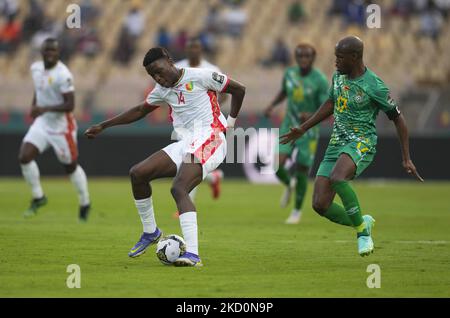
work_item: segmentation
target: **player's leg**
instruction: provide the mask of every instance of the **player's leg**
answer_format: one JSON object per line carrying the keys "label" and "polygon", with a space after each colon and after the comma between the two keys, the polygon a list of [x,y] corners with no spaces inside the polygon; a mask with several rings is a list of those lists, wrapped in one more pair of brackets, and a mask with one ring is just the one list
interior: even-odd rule
{"label": "player's leg", "polygon": [[149,246],[156,243],[163,234],[158,228],[155,219],[152,196],[152,189],[150,183],[152,180],[169,177],[174,177],[177,172],[177,166],[170,156],[165,151],[160,150],[141,162],[137,164],[130,169],[130,174],[132,189],[136,207],[138,211],[143,227],[143,233],[138,241],[128,254],[131,257],[136,257],[144,253]]}
{"label": "player's leg", "polygon": [[47,203],[47,199],[43,191],[40,181],[40,174],[38,166],[34,159],[48,147],[45,134],[38,126],[34,124],[31,127],[25,137],[20,148],[18,159],[21,167],[22,174],[27,183],[30,185],[32,194],[32,200],[29,207],[24,214],[25,217],[29,217],[35,215],[38,209]]}
{"label": "player's leg", "polygon": [[281,153],[281,151],[278,155],[278,167],[276,171],[276,175],[282,184],[286,187],[284,191],[280,200],[280,205],[283,209],[289,204],[291,197],[295,187],[295,178],[292,177],[290,172],[286,165],[291,154],[287,152]]}
{"label": "player's leg", "polygon": [[65,172],[69,177],[77,192],[79,201],[79,220],[83,222],[87,221],[90,208],[90,197],[89,195],[87,178],[84,170],[78,163],[77,131],[75,129],[62,135],[49,135],[48,140],[52,147],[59,162],[63,165]]}
{"label": "player's leg", "polygon": [[198,237],[197,214],[195,206],[190,198],[189,193],[192,189],[199,185],[203,178],[203,169],[200,163],[195,162],[194,155],[188,153],[185,161],[182,163],[179,171],[174,180],[171,190],[172,195],[176,203],[180,215],[179,217],[181,230],[186,243],[186,255],[184,255],[173,264],[176,266],[186,266],[197,265],[195,264],[201,265],[198,250]]}
{"label": "player's leg", "polygon": [[352,223],[348,216],[343,207],[333,201],[335,196],[335,192],[333,189],[329,178],[324,176],[318,175],[315,180],[313,198],[313,209],[321,216],[326,218],[335,223],[347,226],[352,226]]}
{"label": "player's leg", "polygon": [[287,224],[297,224],[301,221],[302,209],[303,204],[307,189],[308,175],[310,168],[299,163],[296,163],[295,166],[295,174],[294,172],[296,182],[295,183],[295,201],[293,210],[288,218],[285,222]]}
{"label": "player's leg", "polygon": [[86,174],[83,168],[77,163],[79,162],[75,160],[69,164],[64,164],[64,168],[67,175],[68,175],[78,194],[79,202],[79,220],[83,222],[87,221],[87,220],[91,206],[87,178]]}
{"label": "player's leg", "polygon": [[361,256],[365,256],[373,252],[373,242],[371,236],[371,231],[374,221],[372,217],[367,215],[363,218],[358,198],[355,192],[349,183],[349,180],[353,179],[356,174],[357,167],[353,159],[346,153],[342,153],[336,163],[330,176],[330,181],[333,189],[341,199],[347,214],[357,232],[358,242],[358,251]]}

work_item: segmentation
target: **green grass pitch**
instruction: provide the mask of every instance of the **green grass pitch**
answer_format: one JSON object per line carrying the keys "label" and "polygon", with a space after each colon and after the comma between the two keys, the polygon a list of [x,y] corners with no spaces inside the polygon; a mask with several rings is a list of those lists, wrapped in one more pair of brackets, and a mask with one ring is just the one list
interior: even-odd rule
{"label": "green grass pitch", "polygon": [[[355,182],[354,186],[359,196],[363,211],[373,215],[377,221],[374,233],[375,253],[364,259],[357,254],[354,230],[334,224],[314,213],[311,208],[311,183],[308,192],[302,223],[296,226],[282,224],[290,210],[281,210],[278,204],[283,187],[275,185],[255,185],[240,181],[225,181],[222,196],[218,201],[212,201],[207,185],[202,185],[197,195],[200,253],[205,266],[201,268],[177,268],[162,265],[156,258],[154,245],[140,258],[131,259],[126,255],[139,237],[142,229],[132,198],[128,179],[89,179],[93,210],[88,224],[77,223],[77,197],[69,179],[44,178],[42,184],[50,201],[34,219],[25,220],[21,216],[29,201],[29,189],[22,179],[0,179],[0,297],[269,297],[450,297],[450,183],[387,182],[383,183]],[[169,192],[170,182],[165,181],[153,183],[155,209],[158,226],[167,234],[180,234],[179,222],[172,217],[176,209]],[[68,264],[78,264],[81,269],[81,289],[69,289],[66,285]],[[370,289],[365,285],[369,275],[366,271],[368,264],[378,264],[381,269],[381,289]]]}

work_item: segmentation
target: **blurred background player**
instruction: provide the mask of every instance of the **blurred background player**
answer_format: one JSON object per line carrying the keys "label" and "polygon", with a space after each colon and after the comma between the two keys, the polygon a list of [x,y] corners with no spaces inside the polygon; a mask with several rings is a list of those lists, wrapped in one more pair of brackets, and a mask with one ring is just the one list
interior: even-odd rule
{"label": "blurred background player", "polygon": [[[222,73],[219,67],[209,62],[203,58],[203,49],[202,44],[199,37],[192,37],[187,40],[186,46],[186,50],[185,50],[187,58],[180,61],[175,64],[176,67],[181,68],[201,68],[208,69],[214,71],[218,73]],[[216,169],[207,175],[205,178],[211,188],[212,192],[212,198],[217,199],[220,195],[221,187],[221,182],[223,178],[223,171],[220,169]],[[219,104],[222,105],[226,100],[226,95],[219,92],[218,98]],[[189,194],[192,200],[194,201],[198,187],[195,187]]]}
{"label": "blurred background player", "polygon": [[[93,138],[107,128],[118,125],[131,123],[141,119],[161,105],[168,105],[172,110],[173,126],[178,138],[177,141],[156,152],[148,158],[132,167],[130,174],[135,203],[142,221],[144,233],[129,253],[129,257],[136,257],[144,253],[149,246],[158,242],[162,234],[155,221],[150,181],[162,178],[174,178],[171,191],[179,212],[180,225],[186,244],[186,252],[174,262],[174,266],[202,266],[198,250],[198,233],[196,208],[189,194],[207,175],[221,164],[226,155],[226,141],[224,133],[227,128],[233,128],[245,95],[245,87],[225,75],[206,69],[176,68],[166,49],[158,47],[149,50],[144,58],[143,65],[148,73],[157,83],[145,102],[111,119],[89,128],[85,133],[88,138]],[[217,99],[217,92],[230,93],[232,97],[230,114],[227,120],[222,114]]]}
{"label": "blurred background player", "polygon": [[[329,144],[318,170],[313,197],[313,208],[319,214],[338,224],[355,227],[357,233],[358,253],[362,256],[366,256],[373,252],[374,244],[371,235],[375,220],[369,215],[363,215],[358,198],[349,182],[360,175],[372,162],[376,152],[377,136],[375,121],[379,110],[385,112],[389,119],[393,121],[400,142],[402,157],[402,164],[408,174],[414,175],[418,180],[424,181],[419,175],[410,157],[408,132],[405,120],[391,96],[388,88],[378,76],[365,66],[363,59],[363,42],[356,36],[347,36],[339,41],[335,47],[336,63],[336,71],[333,77],[328,99],[313,116],[301,125],[294,128],[290,128],[290,132],[280,137],[282,144],[293,143],[310,129],[333,114],[335,120]],[[336,193],[343,202],[343,207],[333,202]]]}
{"label": "blurred background player", "polygon": [[72,113],[75,105],[74,87],[72,74],[69,70],[59,59],[59,46],[57,40],[48,37],[43,43],[41,51],[43,61],[34,62],[31,67],[31,73],[35,89],[31,110],[31,116],[35,119],[23,140],[20,150],[19,159],[23,176],[31,188],[33,197],[29,209],[25,211],[24,216],[29,217],[35,215],[38,209],[48,202],[40,183],[40,172],[35,160],[38,155],[44,152],[47,148],[52,147],[59,161],[63,164],[65,171],[69,176],[79,195],[79,219],[86,222],[90,208],[90,202],[86,175],[83,169],[77,162],[78,153],[77,144],[77,123]]}
{"label": "blurred background player", "polygon": [[[316,55],[316,51],[314,47],[308,44],[299,44],[296,48],[294,54],[297,65],[287,68],[283,77],[281,89],[275,99],[267,108],[265,112],[266,117],[270,117],[275,107],[287,98],[287,110],[280,128],[280,135],[286,134],[290,127],[298,126],[307,120],[320,106],[327,99],[328,91],[328,83],[325,75],[319,70],[313,67]],[[292,193],[295,189],[295,201],[294,208],[286,221],[287,224],[298,224],[301,219],[301,211],[307,188],[308,176],[310,169],[313,164],[319,138],[319,127],[317,126],[296,141],[293,147],[289,144],[279,144],[279,167],[276,173],[279,180],[287,187],[281,199],[281,207],[287,207]]]}

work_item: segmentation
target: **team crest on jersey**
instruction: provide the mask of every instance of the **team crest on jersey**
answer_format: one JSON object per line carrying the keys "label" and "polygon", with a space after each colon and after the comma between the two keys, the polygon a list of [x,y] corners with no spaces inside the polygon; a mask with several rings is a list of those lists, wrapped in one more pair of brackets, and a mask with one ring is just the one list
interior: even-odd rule
{"label": "team crest on jersey", "polygon": [[193,90],[194,86],[193,82],[191,80],[190,82],[185,84],[185,87],[189,92]]}
{"label": "team crest on jersey", "polygon": [[223,84],[224,80],[224,76],[217,73],[218,72],[213,72],[212,75],[212,79],[217,82],[221,84]]}

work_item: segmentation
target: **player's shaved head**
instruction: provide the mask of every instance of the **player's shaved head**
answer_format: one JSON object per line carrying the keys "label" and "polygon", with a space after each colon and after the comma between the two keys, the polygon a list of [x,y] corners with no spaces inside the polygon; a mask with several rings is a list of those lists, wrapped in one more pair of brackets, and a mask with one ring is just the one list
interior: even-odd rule
{"label": "player's shaved head", "polygon": [[336,50],[338,50],[343,53],[347,53],[354,54],[358,57],[361,58],[363,57],[364,46],[363,41],[359,38],[355,36],[347,36],[340,40],[336,45]]}
{"label": "player's shaved head", "polygon": [[337,71],[342,74],[346,74],[352,76],[359,74],[365,70],[365,67],[363,61],[363,54],[364,48],[363,41],[359,38],[355,36],[348,36],[343,38],[337,43],[335,48],[336,64]]}

